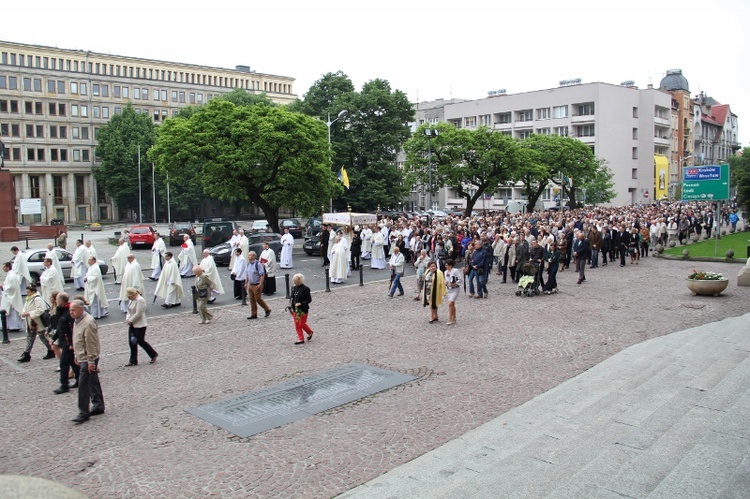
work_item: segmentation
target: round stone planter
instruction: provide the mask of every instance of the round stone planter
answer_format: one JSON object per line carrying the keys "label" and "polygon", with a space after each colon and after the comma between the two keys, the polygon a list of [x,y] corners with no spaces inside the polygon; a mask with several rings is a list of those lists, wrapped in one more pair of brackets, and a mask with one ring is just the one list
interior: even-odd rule
{"label": "round stone planter", "polygon": [[714,280],[703,280],[687,279],[688,288],[696,295],[709,296],[717,296],[727,288],[728,284],[728,279]]}

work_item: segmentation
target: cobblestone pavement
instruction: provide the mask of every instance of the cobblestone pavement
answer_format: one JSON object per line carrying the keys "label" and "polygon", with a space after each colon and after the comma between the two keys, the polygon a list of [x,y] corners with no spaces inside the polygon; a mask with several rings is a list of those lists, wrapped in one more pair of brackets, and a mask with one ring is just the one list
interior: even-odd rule
{"label": "cobblestone pavement", "polygon": [[[589,368],[626,347],[646,339],[748,312],[750,289],[735,286],[739,264],[702,264],[701,268],[722,272],[730,278],[730,286],[721,297],[693,297],[683,282],[696,263],[648,258],[624,269],[615,264],[587,271],[587,281],[579,286],[571,270],[558,274],[560,293],[551,296],[515,297],[515,284],[501,284],[493,273],[488,300],[458,298],[458,325],[446,326],[447,309],[441,306],[439,323],[428,324],[428,311],[408,296],[388,299],[385,282],[314,293],[310,321],[316,335],[311,343],[296,347],[291,317],[283,313],[284,299],[270,299],[271,317],[247,322],[248,308],[233,305],[215,309],[215,323],[203,327],[192,313],[152,319],[146,336],[161,356],[156,364],[143,363],[133,368],[120,367],[128,361],[126,331],[122,323],[102,326],[102,381],[107,413],[77,427],[69,420],[76,415],[75,394],[52,395],[57,382],[53,361],[42,361],[43,349],[36,347],[30,364],[15,363],[23,348],[21,339],[0,347],[0,413],[3,422],[0,473],[32,475],[61,482],[91,497],[330,497],[354,487],[455,438]],[[336,367],[353,361],[413,374],[416,381],[242,440],[185,412],[190,408]]]}

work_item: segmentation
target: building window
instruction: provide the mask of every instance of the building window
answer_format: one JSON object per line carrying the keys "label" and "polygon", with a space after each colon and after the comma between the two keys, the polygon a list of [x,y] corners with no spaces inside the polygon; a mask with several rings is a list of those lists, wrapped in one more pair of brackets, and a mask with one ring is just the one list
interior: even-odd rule
{"label": "building window", "polygon": [[549,128],[539,128],[541,129],[536,129],[535,133],[541,135],[551,135],[551,129]]}
{"label": "building window", "polygon": [[66,104],[62,103],[59,103],[58,106],[58,112],[59,116],[66,116]]}
{"label": "building window", "polygon": [[88,109],[87,105],[81,105],[81,110],[80,108],[81,113],[81,117],[87,117],[88,115]]}
{"label": "building window", "polygon": [[14,137],[19,137],[20,139],[20,125],[18,124],[11,124],[11,136]]}
{"label": "building window", "polygon": [[8,111],[8,101],[4,99],[2,100],[0,100],[0,112],[3,112],[7,113]]}
{"label": "building window", "polygon": [[638,140],[638,128],[633,128],[632,131],[632,139],[634,140]]}
{"label": "building window", "polygon": [[76,82],[71,82],[70,85],[70,90],[72,94],[77,94],[78,92],[78,83]]}
{"label": "building window", "polygon": [[74,104],[72,105],[71,106],[71,116],[74,117],[78,117],[79,115],[79,106]]}
{"label": "building window", "polygon": [[12,149],[12,160],[17,161],[21,161],[21,148],[19,147]]}
{"label": "building window", "polygon": [[80,131],[79,127],[72,127],[72,139],[79,139],[80,137]]}
{"label": "building window", "polygon": [[53,161],[59,161],[59,158],[58,149],[54,148],[51,148],[50,151],[50,160]]}
{"label": "building window", "polygon": [[633,118],[638,118],[638,109],[637,107],[633,107],[632,110],[632,114]]}
{"label": "building window", "polygon": [[180,91],[179,94],[179,101],[180,103],[184,103],[186,102],[185,93],[184,91]]}
{"label": "building window", "polygon": [[57,93],[60,94],[65,94],[66,92],[65,81],[61,80],[58,80],[57,83]]}
{"label": "building window", "polygon": [[40,115],[44,114],[43,113],[43,103],[41,102],[35,102],[34,104],[35,114]]}
{"label": "building window", "polygon": [[531,136],[533,132],[530,130],[522,130],[517,132],[517,138],[520,139],[525,139]]}
{"label": "building window", "polygon": [[107,106],[103,106],[102,109],[102,118],[104,119],[108,119],[109,117],[109,109]]}
{"label": "building window", "polygon": [[142,88],[141,90],[142,96],[142,100],[148,100],[148,89],[146,88]]}
{"label": "building window", "polygon": [[162,116],[162,120],[166,120],[168,116],[167,110],[162,110],[161,112]]}
{"label": "building window", "polygon": [[568,116],[568,107],[567,105],[565,106],[559,106],[553,107],[553,117],[557,119],[562,118],[567,118]]}
{"label": "building window", "polygon": [[123,86],[122,89],[122,97],[125,99],[129,99],[129,87],[127,86]]}
{"label": "building window", "polygon": [[31,91],[32,87],[32,83],[31,78],[23,78],[23,90],[29,92]]}
{"label": "building window", "polygon": [[14,76],[10,76],[8,79],[8,89],[11,90],[18,90],[17,77]]}
{"label": "building window", "polygon": [[[48,80],[48,93],[55,93],[56,91],[56,84],[55,80]],[[0,88],[5,88],[4,84],[3,86],[4,81],[4,77],[0,76]]]}
{"label": "building window", "polygon": [[60,155],[60,161],[68,162],[68,150],[66,149],[60,149],[59,153]]}
{"label": "building window", "polygon": [[31,125],[27,124],[26,127],[26,137],[29,138],[34,138],[34,125]]}
{"label": "building window", "polygon": [[25,114],[33,114],[33,102],[28,101],[24,101]]}
{"label": "building window", "polygon": [[595,136],[595,127],[594,123],[589,125],[583,125],[578,127],[578,136],[581,137],[591,137]]}
{"label": "building window", "polygon": [[89,127],[81,127],[81,139],[85,140],[89,139]]}
{"label": "building window", "polygon": [[592,102],[590,103],[579,104],[575,107],[577,107],[577,115],[580,116],[590,115],[594,115],[594,103]]}
{"label": "building window", "polygon": [[93,96],[99,96],[100,94],[100,85],[98,84],[92,84],[92,92]]}
{"label": "building window", "polygon": [[121,96],[121,87],[118,85],[114,85],[113,90],[113,97],[116,98],[120,98]]}
{"label": "building window", "polygon": [[114,114],[116,115],[120,115],[122,112],[122,108],[116,106],[114,109]]}
{"label": "building window", "polygon": [[29,176],[30,194],[30,198],[40,198],[40,176]]}
{"label": "building window", "polygon": [[474,116],[470,116],[472,117],[467,117],[463,120],[465,120],[465,127],[476,127],[476,117]]}
{"label": "building window", "polygon": [[52,102],[49,102],[48,105],[48,114],[51,116],[56,116],[57,114],[57,107],[56,103]]}
{"label": "building window", "polygon": [[93,109],[93,117],[96,118],[100,118],[100,109],[98,106],[94,106]]}
{"label": "building window", "polygon": [[196,100],[196,95],[194,92],[190,92],[192,93],[189,93],[189,104],[195,104]]}
{"label": "building window", "polygon": [[202,104],[203,102],[203,95],[202,93],[198,93],[197,96],[197,102],[198,104]]}
{"label": "building window", "polygon": [[159,91],[158,89],[154,89],[153,92],[153,100],[155,101],[159,101]]}
{"label": "building window", "polygon": [[59,134],[59,138],[64,139],[68,138],[67,137],[67,126],[59,126],[58,130]]}
{"label": "building window", "polygon": [[631,173],[631,178],[633,179],[637,179],[638,177],[638,169],[636,168],[632,168]]}
{"label": "building window", "polygon": [[35,149],[31,148],[28,148],[27,151],[27,160],[30,161],[34,161],[35,159]]}
{"label": "building window", "polygon": [[541,108],[537,109],[537,120],[543,120],[550,119],[550,108],[546,107],[548,108]]}
{"label": "building window", "polygon": [[176,90],[172,90],[171,92],[171,96],[172,102],[177,102],[178,100],[178,93]]}
{"label": "building window", "polygon": [[90,149],[84,149],[81,151],[82,157],[82,161],[86,162],[90,161],[89,150]]}
{"label": "building window", "polygon": [[87,83],[80,83],[80,95],[87,95]]}
{"label": "building window", "polygon": [[44,125],[36,125],[36,132],[35,134],[37,138],[44,138]]}
{"label": "building window", "polygon": [[525,110],[517,111],[517,121],[520,122],[524,122],[533,121],[533,110],[529,109]]}
{"label": "building window", "polygon": [[167,90],[161,90],[161,101],[167,102]]}
{"label": "building window", "polygon": [[63,197],[63,176],[56,175],[51,178],[53,178],[53,182],[54,200],[55,204],[61,204],[64,202]]}
{"label": "building window", "polygon": [[45,149],[41,148],[37,149],[37,160],[40,161],[44,161],[45,159]]}
{"label": "building window", "polygon": [[140,99],[141,97],[140,95],[141,91],[140,87],[135,87],[134,90],[134,99]]}
{"label": "building window", "polygon": [[568,128],[567,126],[562,126],[560,127],[554,127],[553,130],[553,134],[559,136],[567,137],[569,135]]}
{"label": "building window", "polygon": [[51,125],[50,124],[49,131],[50,138],[57,138],[57,126]]}
{"label": "building window", "polygon": [[638,149],[637,147],[633,147],[632,150],[632,159],[638,159]]}
{"label": "building window", "polygon": [[73,152],[73,161],[76,162],[80,162],[81,160],[81,151],[78,149],[74,149]]}
{"label": "building window", "polygon": [[0,125],[0,135],[5,136],[9,136],[9,125],[5,123],[1,124]]}

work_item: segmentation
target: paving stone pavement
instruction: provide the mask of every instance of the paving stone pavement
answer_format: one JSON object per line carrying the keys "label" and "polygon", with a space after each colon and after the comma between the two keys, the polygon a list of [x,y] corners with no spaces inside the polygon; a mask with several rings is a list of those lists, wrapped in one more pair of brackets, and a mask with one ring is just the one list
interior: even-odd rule
{"label": "paving stone pavement", "polygon": [[[624,269],[614,265],[587,271],[587,282],[576,286],[576,275],[568,270],[558,275],[560,293],[551,296],[515,297],[515,286],[491,275],[489,299],[469,300],[463,294],[458,301],[458,325],[445,326],[446,308],[441,306],[439,323],[427,324],[429,312],[408,296],[388,299],[386,282],[335,288],[332,293],[314,293],[309,322],[316,332],[311,343],[297,347],[291,318],[282,311],[287,302],[281,297],[268,301],[274,311],[268,319],[247,322],[248,308],[233,305],[214,309],[215,322],[203,327],[193,314],[151,319],[146,337],[160,354],[157,364],[142,363],[134,368],[121,368],[128,360],[127,331],[122,323],[100,327],[103,354],[101,375],[107,413],[77,427],[69,420],[76,415],[75,394],[52,395],[57,380],[53,361],[41,361],[42,351],[36,347],[30,364],[15,363],[23,348],[21,339],[0,347],[0,413],[3,422],[0,473],[30,475],[60,482],[90,497],[329,497],[343,493],[470,431],[587,370],[625,348],[645,340],[747,312],[750,289],[735,286],[739,265],[717,263],[700,266],[730,276],[730,285],[721,297],[694,297],[683,282],[696,263],[648,258]],[[412,374],[417,380],[243,440],[184,412],[190,408],[350,363],[358,362]]]}

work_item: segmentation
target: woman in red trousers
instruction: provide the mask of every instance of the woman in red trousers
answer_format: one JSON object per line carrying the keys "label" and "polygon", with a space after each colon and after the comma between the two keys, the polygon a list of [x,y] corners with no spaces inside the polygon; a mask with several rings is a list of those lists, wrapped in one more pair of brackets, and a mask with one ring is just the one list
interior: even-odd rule
{"label": "woman in red trousers", "polygon": [[307,333],[307,341],[311,340],[313,336],[313,331],[307,324],[307,319],[309,311],[309,305],[312,301],[310,289],[304,283],[304,274],[298,273],[293,276],[293,286],[291,290],[290,305],[288,307],[293,318],[298,340],[294,345],[301,345],[305,343],[304,333]]}

